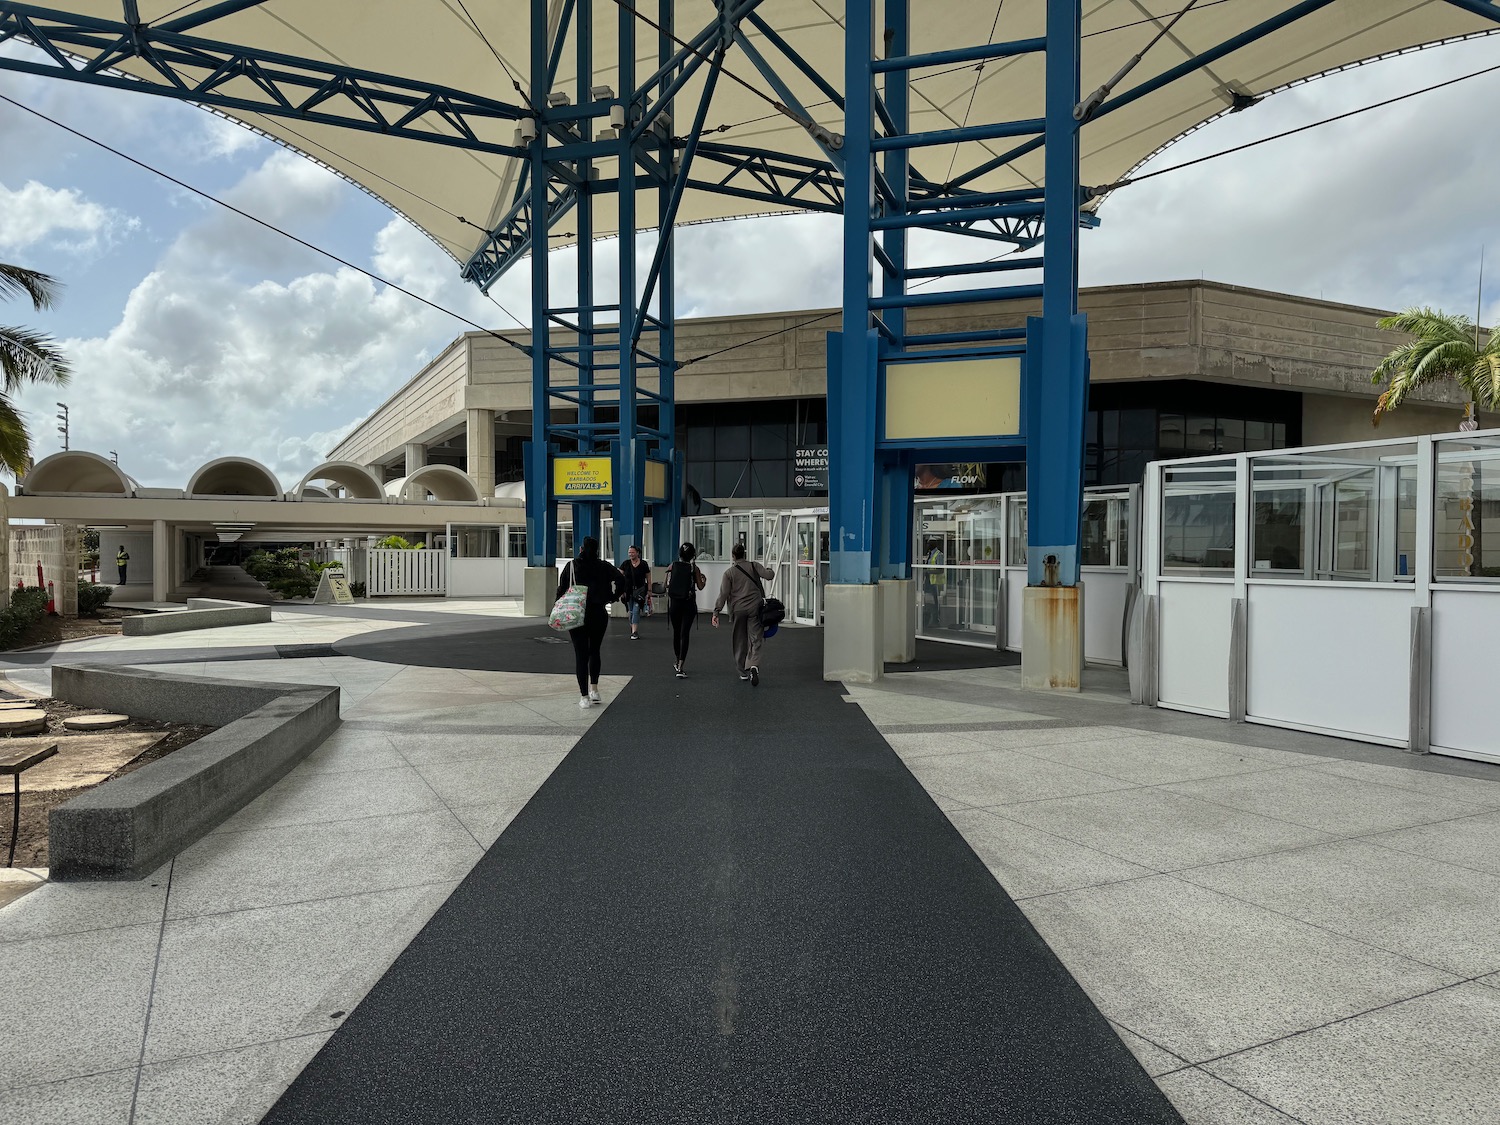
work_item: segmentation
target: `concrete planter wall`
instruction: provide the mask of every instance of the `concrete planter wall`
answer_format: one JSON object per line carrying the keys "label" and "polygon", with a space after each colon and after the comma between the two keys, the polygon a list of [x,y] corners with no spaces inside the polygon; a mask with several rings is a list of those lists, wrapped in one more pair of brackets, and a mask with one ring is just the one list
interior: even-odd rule
{"label": "concrete planter wall", "polygon": [[160,721],[219,726],[217,730],[179,751],[77,797],[51,812],[49,822],[50,877],[55,881],[140,879],[203,836],[276,782],[326,739],[340,722],[338,688],[245,682],[123,668],[59,666],[53,668],[53,695],[80,706],[102,708]]}

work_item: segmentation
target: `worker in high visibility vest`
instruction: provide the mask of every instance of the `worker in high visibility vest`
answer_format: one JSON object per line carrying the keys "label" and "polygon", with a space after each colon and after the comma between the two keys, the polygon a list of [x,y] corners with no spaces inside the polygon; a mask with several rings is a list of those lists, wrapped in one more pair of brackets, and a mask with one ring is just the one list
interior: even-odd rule
{"label": "worker in high visibility vest", "polygon": [[127,569],[130,556],[123,545],[120,545],[117,552],[116,559],[116,564],[118,572],[118,585],[125,585],[127,581]]}

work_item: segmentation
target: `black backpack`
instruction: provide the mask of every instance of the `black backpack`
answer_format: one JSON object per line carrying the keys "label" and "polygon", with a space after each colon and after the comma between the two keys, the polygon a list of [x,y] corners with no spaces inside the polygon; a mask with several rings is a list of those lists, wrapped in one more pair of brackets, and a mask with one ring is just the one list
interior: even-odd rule
{"label": "black backpack", "polygon": [[670,568],[667,589],[668,596],[673,599],[692,599],[695,593],[694,568],[692,563],[679,560],[672,563]]}

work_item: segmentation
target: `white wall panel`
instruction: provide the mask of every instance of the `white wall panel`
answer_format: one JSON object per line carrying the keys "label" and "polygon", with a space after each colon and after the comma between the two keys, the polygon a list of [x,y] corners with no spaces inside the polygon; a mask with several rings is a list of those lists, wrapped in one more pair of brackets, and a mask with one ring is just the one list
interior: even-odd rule
{"label": "white wall panel", "polygon": [[1084,596],[1084,648],[1086,661],[1123,665],[1123,634],[1125,607],[1131,578],[1127,571],[1085,570],[1083,574]]}
{"label": "white wall panel", "polygon": [[1405,745],[1409,735],[1411,609],[1415,603],[1415,592],[1406,589],[1341,587],[1326,585],[1258,584],[1249,586],[1248,603],[1247,718]]}
{"label": "white wall panel", "polygon": [[1500,589],[1464,591],[1435,588],[1432,597],[1432,687],[1431,748],[1436,752],[1448,751],[1500,761],[1500,724],[1495,717],[1496,667],[1500,660]]}
{"label": "white wall panel", "polygon": [[1233,584],[1226,582],[1193,582],[1162,579],[1159,590],[1159,640],[1158,695],[1160,705],[1228,715],[1228,672]]}

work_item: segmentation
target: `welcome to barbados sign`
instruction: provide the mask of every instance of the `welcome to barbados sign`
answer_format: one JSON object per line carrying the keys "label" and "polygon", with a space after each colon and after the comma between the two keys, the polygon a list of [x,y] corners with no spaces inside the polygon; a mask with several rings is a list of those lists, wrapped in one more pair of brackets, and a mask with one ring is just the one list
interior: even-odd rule
{"label": "welcome to barbados sign", "polygon": [[555,498],[564,499],[609,498],[613,491],[613,465],[611,456],[583,456],[569,458],[557,457],[553,463],[553,486]]}

